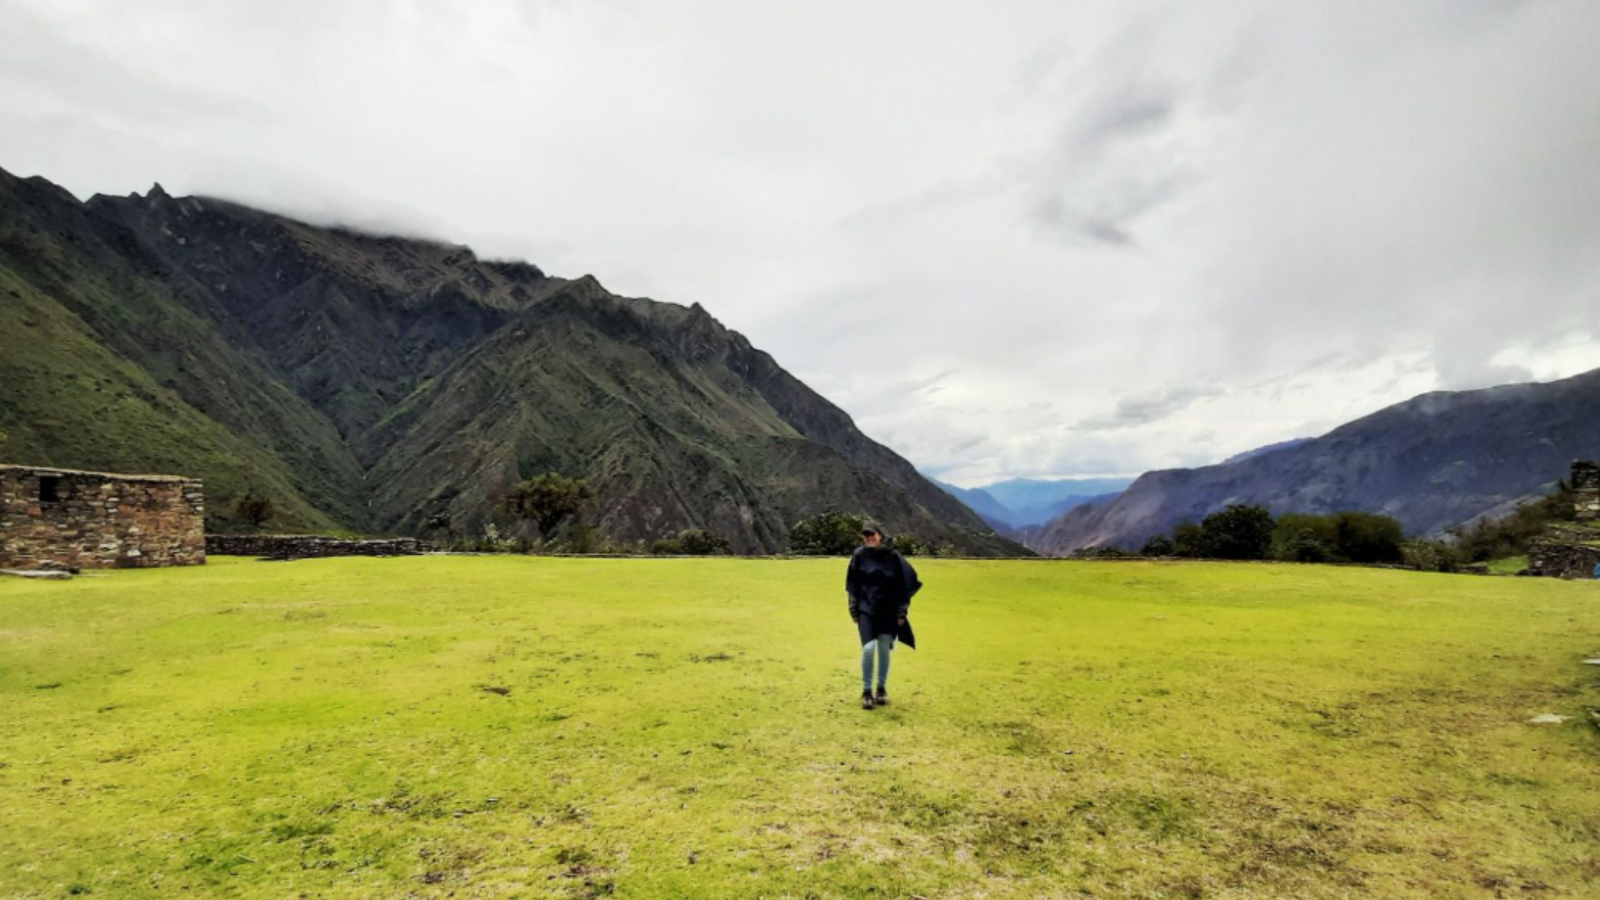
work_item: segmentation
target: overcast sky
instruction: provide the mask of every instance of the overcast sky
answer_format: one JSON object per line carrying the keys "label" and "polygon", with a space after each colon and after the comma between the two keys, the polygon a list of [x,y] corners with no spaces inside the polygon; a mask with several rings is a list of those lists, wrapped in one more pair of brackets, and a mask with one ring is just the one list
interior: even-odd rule
{"label": "overcast sky", "polygon": [[1208,2],[561,2],[169,2],[0,0],[0,168],[54,180],[81,196],[147,190],[218,195],[316,220],[466,242],[484,256],[525,258],[560,276],[592,273],[614,292],[706,307],[927,472],[966,486],[1006,477],[1124,473],[1211,462],[1254,446],[1318,432],[1420,392],[1570,375],[1600,365],[1600,2],[1589,0],[1212,0]]}

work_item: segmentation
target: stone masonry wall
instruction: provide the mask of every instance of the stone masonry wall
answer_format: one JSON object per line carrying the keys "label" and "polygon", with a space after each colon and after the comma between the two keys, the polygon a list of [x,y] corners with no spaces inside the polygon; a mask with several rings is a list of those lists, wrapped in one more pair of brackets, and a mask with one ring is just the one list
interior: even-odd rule
{"label": "stone masonry wall", "polygon": [[205,559],[202,482],[177,476],[127,475],[35,467],[0,465],[0,568],[19,569],[54,568],[68,569],[146,567],[204,564]]}
{"label": "stone masonry wall", "polygon": [[1592,461],[1575,461],[1571,467],[1570,485],[1573,493],[1575,518],[1579,521],[1588,521],[1600,518],[1600,465]]}
{"label": "stone masonry wall", "polygon": [[1588,579],[1593,577],[1594,566],[1600,563],[1600,547],[1583,544],[1552,541],[1537,541],[1529,546],[1528,570],[1533,575],[1573,579]]}
{"label": "stone masonry wall", "polygon": [[211,554],[261,557],[275,559],[290,559],[341,556],[385,556],[416,555],[432,549],[427,544],[412,538],[361,540],[347,540],[314,536],[280,535],[209,535],[206,539],[206,551]]}

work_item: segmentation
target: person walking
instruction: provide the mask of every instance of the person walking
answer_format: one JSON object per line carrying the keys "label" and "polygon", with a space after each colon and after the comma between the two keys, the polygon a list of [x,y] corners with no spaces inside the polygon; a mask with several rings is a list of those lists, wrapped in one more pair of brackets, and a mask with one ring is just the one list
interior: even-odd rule
{"label": "person walking", "polygon": [[[890,665],[890,655],[897,637],[914,649],[914,639],[907,617],[911,597],[920,589],[921,584],[914,569],[901,553],[885,544],[884,536],[876,524],[866,523],[861,532],[863,544],[853,552],[847,568],[846,587],[850,615],[857,627],[861,644],[862,708],[869,710],[890,702],[885,687]],[[876,696],[873,692],[874,660],[876,660]]]}

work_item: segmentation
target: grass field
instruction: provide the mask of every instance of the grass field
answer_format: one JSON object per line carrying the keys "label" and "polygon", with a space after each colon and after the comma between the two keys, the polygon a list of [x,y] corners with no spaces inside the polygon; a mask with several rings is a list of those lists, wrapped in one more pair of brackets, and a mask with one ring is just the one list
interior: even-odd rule
{"label": "grass field", "polygon": [[[1584,656],[1600,650],[1600,585],[1325,567],[1127,562],[918,562],[926,587],[911,608],[921,650],[895,650],[889,708],[859,710],[857,648],[842,594],[843,560],[647,560],[434,557],[270,563],[221,558],[200,569],[124,571],[54,583],[0,579],[0,897],[749,897],[1591,898],[1600,895],[1600,734],[1587,719],[1600,694]],[[1573,717],[1560,725],[1528,724],[1543,712]]]}

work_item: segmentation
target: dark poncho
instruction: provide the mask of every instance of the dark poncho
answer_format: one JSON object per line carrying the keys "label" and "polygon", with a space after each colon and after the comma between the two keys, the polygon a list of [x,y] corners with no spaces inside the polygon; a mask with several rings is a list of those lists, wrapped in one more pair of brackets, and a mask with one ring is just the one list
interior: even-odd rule
{"label": "dark poncho", "polygon": [[912,596],[920,589],[921,583],[909,562],[897,551],[886,547],[872,548],[863,546],[856,549],[852,555],[847,569],[846,586],[850,614],[853,621],[866,614],[883,633],[901,633],[901,638],[910,646],[909,628],[897,629],[897,620],[906,616]]}

